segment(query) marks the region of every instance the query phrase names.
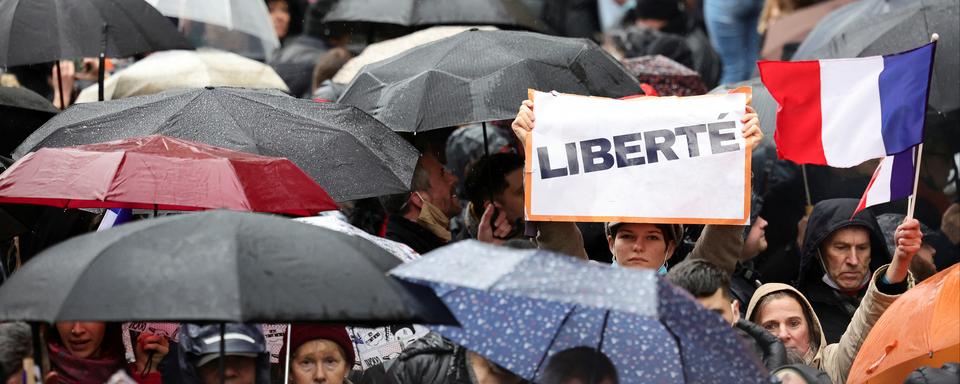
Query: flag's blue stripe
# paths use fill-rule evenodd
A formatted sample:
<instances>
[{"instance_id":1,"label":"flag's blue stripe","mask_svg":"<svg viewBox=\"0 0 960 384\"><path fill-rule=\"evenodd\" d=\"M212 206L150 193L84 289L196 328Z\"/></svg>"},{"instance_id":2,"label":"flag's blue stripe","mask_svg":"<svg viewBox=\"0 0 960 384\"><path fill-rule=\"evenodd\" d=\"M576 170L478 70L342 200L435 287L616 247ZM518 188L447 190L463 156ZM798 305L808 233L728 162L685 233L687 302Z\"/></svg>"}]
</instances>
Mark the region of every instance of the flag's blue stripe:
<instances>
[{"instance_id":1,"label":"flag's blue stripe","mask_svg":"<svg viewBox=\"0 0 960 384\"><path fill-rule=\"evenodd\" d=\"M919 48L899 54L884 56L884 68L878 77L880 95L882 135L887 155L891 155L902 152L921 142L923 138L923 129L927 92L934 45L928 44Z\"/></svg>"},{"instance_id":2,"label":"flag's blue stripe","mask_svg":"<svg viewBox=\"0 0 960 384\"><path fill-rule=\"evenodd\" d=\"M912 194L915 172L913 161L913 151L912 148L894 155L891 173L890 188L890 201L894 201L900 199L905 198Z\"/></svg>"}]
</instances>

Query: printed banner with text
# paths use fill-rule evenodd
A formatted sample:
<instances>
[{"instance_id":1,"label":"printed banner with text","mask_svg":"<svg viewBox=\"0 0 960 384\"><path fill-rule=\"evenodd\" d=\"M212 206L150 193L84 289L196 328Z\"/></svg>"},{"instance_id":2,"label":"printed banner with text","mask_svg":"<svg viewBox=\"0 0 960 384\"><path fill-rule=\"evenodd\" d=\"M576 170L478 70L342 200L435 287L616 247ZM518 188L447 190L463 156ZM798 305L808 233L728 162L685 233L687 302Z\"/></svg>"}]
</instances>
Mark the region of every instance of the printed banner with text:
<instances>
[{"instance_id":1,"label":"printed banner with text","mask_svg":"<svg viewBox=\"0 0 960 384\"><path fill-rule=\"evenodd\" d=\"M738 93L689 97L654 97L623 100L537 92L533 92L535 127L526 144L526 216L532 221L631 222L704 224L746 224L749 220L750 182L750 152L743 138L741 118L745 113L746 95Z\"/></svg>"}]
</instances>

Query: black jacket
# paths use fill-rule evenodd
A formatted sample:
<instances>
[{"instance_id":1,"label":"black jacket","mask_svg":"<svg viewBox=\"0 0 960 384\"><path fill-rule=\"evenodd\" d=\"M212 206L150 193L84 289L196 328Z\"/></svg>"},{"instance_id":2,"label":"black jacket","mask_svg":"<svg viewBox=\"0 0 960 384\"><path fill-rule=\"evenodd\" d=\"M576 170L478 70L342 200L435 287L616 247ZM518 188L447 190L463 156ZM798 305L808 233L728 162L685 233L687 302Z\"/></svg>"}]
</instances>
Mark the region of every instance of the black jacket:
<instances>
[{"instance_id":1,"label":"black jacket","mask_svg":"<svg viewBox=\"0 0 960 384\"><path fill-rule=\"evenodd\" d=\"M394 214L389 217L385 238L405 244L421 255L447 244L444 240L438 237L428 230L417 223L409 220L402 216Z\"/></svg>"},{"instance_id":2,"label":"black jacket","mask_svg":"<svg viewBox=\"0 0 960 384\"><path fill-rule=\"evenodd\" d=\"M795 285L809 300L819 318L828 343L838 343L868 287L864 286L857 296L846 295L832 288L822 281L824 271L819 258L819 249L822 242L838 229L854 226L864 227L869 231L871 243L871 259L869 269L871 274L880 267L891 262L891 256L887 248L880 228L874 215L867 209L850 218L859 203L857 199L831 199L822 201L816 205L808 221L801 254L799 276Z\"/></svg>"},{"instance_id":3,"label":"black jacket","mask_svg":"<svg viewBox=\"0 0 960 384\"><path fill-rule=\"evenodd\" d=\"M476 381L471 373L466 349L443 338L438 334L431 332L407 347L391 366L387 373L386 383L391 384L475 384Z\"/></svg>"}]
</instances>

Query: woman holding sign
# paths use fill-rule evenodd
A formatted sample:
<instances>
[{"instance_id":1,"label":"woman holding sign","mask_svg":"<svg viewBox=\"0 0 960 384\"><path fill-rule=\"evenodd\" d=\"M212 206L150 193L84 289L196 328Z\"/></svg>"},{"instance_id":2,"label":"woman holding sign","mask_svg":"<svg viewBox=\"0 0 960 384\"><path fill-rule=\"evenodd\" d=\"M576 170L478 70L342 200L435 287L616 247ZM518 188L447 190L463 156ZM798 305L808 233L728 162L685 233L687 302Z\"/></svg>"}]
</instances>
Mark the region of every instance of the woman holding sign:
<instances>
[{"instance_id":1,"label":"woman holding sign","mask_svg":"<svg viewBox=\"0 0 960 384\"><path fill-rule=\"evenodd\" d=\"M608 243L615 262L622 267L654 269L665 275L667 261L671 258L682 237L682 226L675 224L659 224L608 222L605 226ZM720 225L707 225L689 257L693 259L704 259L732 273L740 256L743 243L742 226ZM534 102L525 99L512 125L514 132L521 142L526 142L528 134L535 128ZM748 105L741 121L744 125L742 131L744 139L751 149L757 148L763 137L759 124L759 119L753 108ZM580 239L579 233L556 235L557 238ZM575 226L552 226L576 231Z\"/></svg>"}]
</instances>

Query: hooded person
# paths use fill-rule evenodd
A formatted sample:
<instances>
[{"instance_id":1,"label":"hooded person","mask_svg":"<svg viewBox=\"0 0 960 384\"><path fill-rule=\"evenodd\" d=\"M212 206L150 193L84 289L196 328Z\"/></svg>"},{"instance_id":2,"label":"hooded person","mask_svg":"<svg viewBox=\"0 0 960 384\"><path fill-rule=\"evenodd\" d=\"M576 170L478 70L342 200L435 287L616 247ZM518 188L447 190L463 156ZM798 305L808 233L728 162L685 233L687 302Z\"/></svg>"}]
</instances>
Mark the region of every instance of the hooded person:
<instances>
[{"instance_id":1,"label":"hooded person","mask_svg":"<svg viewBox=\"0 0 960 384\"><path fill-rule=\"evenodd\" d=\"M223 337L226 382L233 384L270 384L270 355L266 345L266 340L259 326L243 324L229 323L225 325ZM219 324L202 325L192 324L184 324L180 327L178 358L181 374L181 384L217 384L221 382L219 367L221 334Z\"/></svg>"},{"instance_id":2,"label":"hooded person","mask_svg":"<svg viewBox=\"0 0 960 384\"><path fill-rule=\"evenodd\" d=\"M762 327L780 339L794 359L808 366L824 371L834 383L844 383L859 349L876 322L888 307L914 283L909 273L909 265L921 246L921 235L918 221L911 219L898 226L896 233L898 246L892 263L881 266L868 277L866 290L847 327L837 343L828 343L819 314L803 294L792 286L780 283L768 283L759 287L751 299L746 312L746 318Z\"/></svg>"},{"instance_id":3,"label":"hooded person","mask_svg":"<svg viewBox=\"0 0 960 384\"><path fill-rule=\"evenodd\" d=\"M891 258L884 237L875 217L869 210L863 210L856 215L852 214L860 202L855 199L831 199L822 201L815 206L808 220L802 248L798 280L793 284L809 301L822 322L824 335L827 342L836 343L846 329L866 292L872 275L881 266L890 262Z\"/></svg>"}]
</instances>

